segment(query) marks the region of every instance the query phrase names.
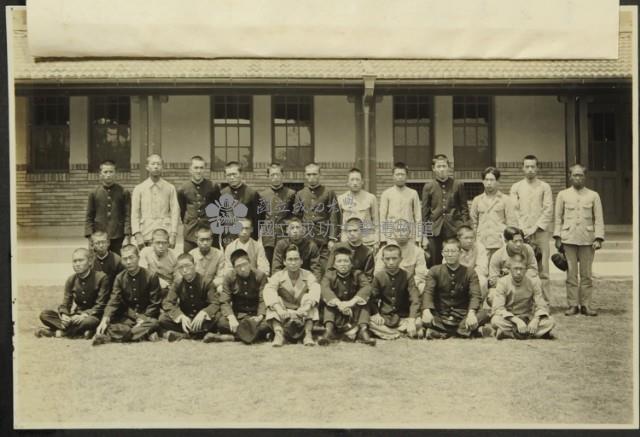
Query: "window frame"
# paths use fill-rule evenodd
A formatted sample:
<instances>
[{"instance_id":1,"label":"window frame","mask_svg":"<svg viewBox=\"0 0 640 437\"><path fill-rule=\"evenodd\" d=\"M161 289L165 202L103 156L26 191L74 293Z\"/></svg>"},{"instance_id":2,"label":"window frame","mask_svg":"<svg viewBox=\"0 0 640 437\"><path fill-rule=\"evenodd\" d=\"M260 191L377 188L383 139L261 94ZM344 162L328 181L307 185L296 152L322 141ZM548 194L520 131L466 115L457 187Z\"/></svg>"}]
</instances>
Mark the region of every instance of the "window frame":
<instances>
[{"instance_id":1,"label":"window frame","mask_svg":"<svg viewBox=\"0 0 640 437\"><path fill-rule=\"evenodd\" d=\"M51 95L30 96L28 100L28 137L27 141L28 153L27 173L68 173L70 169L70 123L71 113L70 97L67 95L57 95L53 94ZM66 161L66 166L57 169L49 168L36 168L36 149L33 145L33 133L34 129L42 130L51 129L64 130L64 134L66 138L66 144L67 154L63 161ZM35 123L36 101L39 98L50 99L48 98L64 99L67 107L67 121L65 125L51 124L38 125Z\"/></svg>"},{"instance_id":2,"label":"window frame","mask_svg":"<svg viewBox=\"0 0 640 437\"><path fill-rule=\"evenodd\" d=\"M210 103L209 108L210 148L210 171L224 171L226 162L235 161L227 159L221 166L216 166L216 162L215 151L216 147L215 142L215 128L233 126L238 127L247 125L225 123L215 123L215 109L216 99L224 98L225 111L226 113L227 97L236 97L234 98L244 97L248 98L249 112L249 143L250 159L246 166L242 166L242 170L251 172L254 168L254 107L254 102L253 95L239 94L225 94L214 94L209 96ZM227 155L226 151L229 147L226 139L228 138L225 130L225 159ZM240 148L239 141L240 136L238 131L238 149ZM236 111L238 106L241 103L236 101ZM235 120L240 120L237 116Z\"/></svg>"},{"instance_id":3,"label":"window frame","mask_svg":"<svg viewBox=\"0 0 640 437\"><path fill-rule=\"evenodd\" d=\"M435 155L435 150L436 146L435 141L435 99L433 95L427 94L392 94L391 126L392 142L392 150L393 162L403 162L409 166L410 170L427 171L432 169L432 160ZM396 123L395 112L396 98L401 97L405 98L404 105L407 105L406 97L413 96L419 98L415 105L419 105L421 96L427 98L429 106L429 140L429 145L419 144L419 137L417 134L417 142L416 146L410 146L406 145L400 146L396 145L395 132L395 128L400 125ZM408 163L406 159L400 159L396 154L396 148L417 147L415 148L428 147L427 159L425 165L417 165L412 163ZM415 126L417 130L423 123L416 122L412 123L407 123L406 111L403 124L405 128L405 144L406 142L406 130L408 126Z\"/></svg>"},{"instance_id":4,"label":"window frame","mask_svg":"<svg viewBox=\"0 0 640 437\"><path fill-rule=\"evenodd\" d=\"M95 168L93 167L92 162L95 158L95 136L93 121L95 119L96 105L97 99L105 99L113 97L120 98L127 98L129 107L129 121L128 125L129 131L129 150L128 165L124 166L120 163L116 163L116 168L118 172L130 172L132 168L132 150L133 146L131 137L133 132L132 119L133 119L132 114L133 107L132 102L132 96L126 95L90 95L88 98L88 117L87 121L88 127L87 138L88 136L87 171L90 173L100 173L100 162L95 163ZM117 123L118 129L124 124ZM112 157L111 159L115 161Z\"/></svg>"},{"instance_id":5,"label":"window frame","mask_svg":"<svg viewBox=\"0 0 640 437\"><path fill-rule=\"evenodd\" d=\"M452 156L454 164L456 170L465 171L481 171L490 166L495 166L496 158L496 147L495 112L495 95L475 94L459 94L457 95L452 95L452 105L451 109L452 119L451 125L452 131ZM454 115L455 113L455 97L477 97L487 97L488 113L488 123L487 123L489 139L487 147L489 148L488 157L488 163L475 167L461 167L455 159L456 149L462 147L478 147L478 145L472 146L456 146L454 140L454 129L458 126L472 126L474 127L483 126L476 123L474 124L456 124Z\"/></svg>"},{"instance_id":6,"label":"window frame","mask_svg":"<svg viewBox=\"0 0 640 437\"><path fill-rule=\"evenodd\" d=\"M298 166L290 166L287 161L282 161L276 157L276 148L282 148L282 146L276 146L276 126L290 126L287 122L284 125L275 123L275 107L277 103L277 98L281 97L288 98L292 97L309 99L309 118L310 124L309 128L311 144L310 143L311 155L310 161L315 161L315 146L316 142L315 137L315 96L311 94L298 95L282 94L271 95L271 154L272 162L277 162L281 164L284 171L304 171L305 161ZM294 148L287 145L286 144L285 149ZM298 144L298 148L303 147ZM298 107L300 106L300 102L298 102ZM295 126L299 126L298 122Z\"/></svg>"}]
</instances>

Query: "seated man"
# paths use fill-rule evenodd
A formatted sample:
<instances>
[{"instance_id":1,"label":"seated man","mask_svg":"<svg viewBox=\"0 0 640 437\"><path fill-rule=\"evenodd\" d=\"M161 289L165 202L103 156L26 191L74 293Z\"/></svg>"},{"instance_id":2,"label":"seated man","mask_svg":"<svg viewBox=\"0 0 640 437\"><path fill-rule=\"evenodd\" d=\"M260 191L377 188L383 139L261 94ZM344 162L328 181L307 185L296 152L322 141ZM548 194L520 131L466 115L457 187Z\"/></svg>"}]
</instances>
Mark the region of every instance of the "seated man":
<instances>
[{"instance_id":1,"label":"seated man","mask_svg":"<svg viewBox=\"0 0 640 437\"><path fill-rule=\"evenodd\" d=\"M88 249L80 248L74 251L72 255L72 265L75 273L66 280L63 301L57 311L45 310L40 314L40 319L47 328L38 328L34 334L38 337L73 337L82 336L89 339L98 325L109 297L109 278L102 272L97 271L91 267L91 255Z\"/></svg>"},{"instance_id":2,"label":"seated man","mask_svg":"<svg viewBox=\"0 0 640 437\"><path fill-rule=\"evenodd\" d=\"M183 253L178 256L178 262L177 271L179 275L173 283L167 296L162 303L164 313L160 315L159 323L164 332L163 337L171 342L187 338L196 339L204 339L205 343L215 341L213 332L219 312L219 304L216 293L216 289L211 280L207 282L196 270L193 258L189 253Z\"/></svg>"},{"instance_id":3,"label":"seated man","mask_svg":"<svg viewBox=\"0 0 640 437\"><path fill-rule=\"evenodd\" d=\"M400 268L406 271L409 275L414 277L416 285L422 294L425 286L425 280L427 273L427 267L425 253L412 239L412 230L409 222L400 218L394 225L393 240L389 240L389 244L391 241L401 248L401 259ZM376 255L375 262L374 274L385 270L385 265L382 256L382 252L380 249Z\"/></svg>"},{"instance_id":4,"label":"seated man","mask_svg":"<svg viewBox=\"0 0 640 437\"><path fill-rule=\"evenodd\" d=\"M292 244L285 250L285 269L274 272L264 289L263 295L266 308L266 319L270 323L274 332L273 347L283 346L285 331L289 340L296 342L304 333L303 344L307 346L315 345L312 336L312 330L313 322L319 320L318 304L321 292L320 285L313 274L307 270L301 268L302 260L298 247ZM300 332L302 326L304 331Z\"/></svg>"},{"instance_id":5,"label":"seated man","mask_svg":"<svg viewBox=\"0 0 640 437\"><path fill-rule=\"evenodd\" d=\"M315 275L317 281L320 281L322 274L320 260L320 252L318 247L312 238L304 238L305 232L302 222L299 218L293 217L288 221L287 230L288 238L284 238L278 241L274 249L274 254L271 273L272 275L285 268L284 260L289 246L293 244L298 248L301 257L302 269L310 271Z\"/></svg>"},{"instance_id":6,"label":"seated man","mask_svg":"<svg viewBox=\"0 0 640 437\"><path fill-rule=\"evenodd\" d=\"M158 318L161 301L160 283L157 275L139 265L139 253L136 246L129 244L121 249L122 262L125 270L116 276L110 298L101 321L97 328L93 341L93 345L99 345L113 341L126 342L135 342L145 340L155 341L159 339L157 332L159 328Z\"/></svg>"},{"instance_id":7,"label":"seated man","mask_svg":"<svg viewBox=\"0 0 640 437\"><path fill-rule=\"evenodd\" d=\"M478 277L480 287L483 301L487 298L488 292L488 273L489 261L487 251L480 241L476 241L476 235L474 230L468 225L463 225L458 228L457 235L460 242L460 246L461 252L459 261L461 265L474 269Z\"/></svg>"},{"instance_id":8,"label":"seated man","mask_svg":"<svg viewBox=\"0 0 640 437\"><path fill-rule=\"evenodd\" d=\"M515 254L510 261L510 274L499 279L493 301L492 310L493 315L491 323L496 332L496 339L501 339L554 338L551 333L555 324L549 313L548 306L543 294L540 281L534 281L524 273L527 268L524 257L520 254Z\"/></svg>"},{"instance_id":9,"label":"seated man","mask_svg":"<svg viewBox=\"0 0 640 437\"><path fill-rule=\"evenodd\" d=\"M248 255L252 267L263 272L268 276L270 272L270 266L266 256L264 248L261 242L257 241L251 237L253 231L251 219L245 218L241 218L237 220L242 224L242 229L238 235L238 238L229 243L225 249L225 257L224 274L228 273L234 270L231 260L231 254L238 249L244 250Z\"/></svg>"},{"instance_id":10,"label":"seated man","mask_svg":"<svg viewBox=\"0 0 640 437\"><path fill-rule=\"evenodd\" d=\"M524 242L524 236L523 231L515 227L509 226L504 229L503 234L506 244L495 252L491 257L489 265L489 273L488 284L490 289L488 295L487 302L491 305L496 286L499 278L508 275L510 271L510 258L516 254L522 255L527 269L525 274L535 281L541 283L538 273L538 266L534 251L529 245Z\"/></svg>"},{"instance_id":11,"label":"seated man","mask_svg":"<svg viewBox=\"0 0 640 437\"><path fill-rule=\"evenodd\" d=\"M115 278L123 269L119 255L111 251L109 246L110 242L107 232L101 231L96 231L90 236L94 253L93 260L93 268L97 271L105 272L109 280L109 293L115 279Z\"/></svg>"},{"instance_id":12,"label":"seated man","mask_svg":"<svg viewBox=\"0 0 640 437\"><path fill-rule=\"evenodd\" d=\"M253 267L251 263L249 254L244 249L236 249L230 256L233 270L225 274L222 291L219 295L220 309L221 311L217 321L217 327L221 332L232 333L240 340L247 344L264 338L269 331L269 327L265 320L265 307L263 299L263 290L267 284L268 278L264 272Z\"/></svg>"},{"instance_id":13,"label":"seated man","mask_svg":"<svg viewBox=\"0 0 640 437\"><path fill-rule=\"evenodd\" d=\"M197 271L207 282L212 280L218 292L222 291L222 285L224 274L224 253L219 249L212 246L213 242L213 233L210 228L202 227L196 231L196 242L198 247L191 250L189 253L193 257Z\"/></svg>"},{"instance_id":14,"label":"seated man","mask_svg":"<svg viewBox=\"0 0 640 437\"><path fill-rule=\"evenodd\" d=\"M361 342L375 347L376 340L370 337L368 330L369 320L369 312L368 303L371 291L371 285L365 273L352 267L351 257L352 253L350 249L345 247L334 249L334 260L333 269L327 271L321 282L321 295L324 302L323 317L325 328L325 334L317 341L321 345L328 345L334 339L335 331L344 332L357 331L357 337Z\"/></svg>"},{"instance_id":15,"label":"seated man","mask_svg":"<svg viewBox=\"0 0 640 437\"><path fill-rule=\"evenodd\" d=\"M422 322L427 327L426 339L447 338L453 336L468 338L482 335L477 330L489 320L488 312L480 309L481 301L481 294L477 276L474 270L459 264L460 250L460 243L456 238L444 241L442 253L445 263L431 267L427 276L425 290L422 296Z\"/></svg>"},{"instance_id":16,"label":"seated man","mask_svg":"<svg viewBox=\"0 0 640 437\"><path fill-rule=\"evenodd\" d=\"M422 323L419 318L421 299L419 291L412 276L400 267L402 256L400 247L393 243L389 243L382 248L382 256L386 269L375 274L372 283L372 294L370 306L372 315L370 327L373 334L384 339L394 339L399 337L402 333L406 333L413 338L424 332L421 327Z\"/></svg>"},{"instance_id":17,"label":"seated man","mask_svg":"<svg viewBox=\"0 0 640 437\"><path fill-rule=\"evenodd\" d=\"M176 256L169 247L170 240L168 231L162 228L154 230L152 234L151 246L143 248L140 252L139 266L144 268L157 275L160 283L162 298L166 296L174 280L175 270L177 263Z\"/></svg>"},{"instance_id":18,"label":"seated man","mask_svg":"<svg viewBox=\"0 0 640 437\"><path fill-rule=\"evenodd\" d=\"M334 244L329 256L327 264L327 269L334 269L334 255L338 248L349 248L352 252L352 269L359 270L366 274L369 280L372 279L374 266L374 254L372 249L363 243L362 233L363 221L357 217L352 217L346 221L342 234L346 236L347 241Z\"/></svg>"}]
</instances>

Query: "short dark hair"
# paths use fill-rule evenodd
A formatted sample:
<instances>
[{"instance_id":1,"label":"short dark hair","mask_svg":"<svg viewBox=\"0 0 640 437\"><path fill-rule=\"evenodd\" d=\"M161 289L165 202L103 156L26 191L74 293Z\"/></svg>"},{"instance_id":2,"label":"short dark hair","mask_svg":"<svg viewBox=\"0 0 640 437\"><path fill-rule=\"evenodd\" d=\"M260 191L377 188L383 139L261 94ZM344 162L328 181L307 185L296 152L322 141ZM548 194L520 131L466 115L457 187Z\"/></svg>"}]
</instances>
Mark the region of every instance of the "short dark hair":
<instances>
[{"instance_id":1,"label":"short dark hair","mask_svg":"<svg viewBox=\"0 0 640 437\"><path fill-rule=\"evenodd\" d=\"M207 162L205 160L202 156L198 155L195 155L191 157L191 161L198 160L198 161L202 161L203 163Z\"/></svg>"},{"instance_id":2,"label":"short dark hair","mask_svg":"<svg viewBox=\"0 0 640 437\"><path fill-rule=\"evenodd\" d=\"M289 252L294 251L296 251L300 256L300 251L298 247L296 245L292 244L290 244L285 251L285 260Z\"/></svg>"},{"instance_id":3,"label":"short dark hair","mask_svg":"<svg viewBox=\"0 0 640 437\"><path fill-rule=\"evenodd\" d=\"M295 216L288 219L287 224L287 226L291 224L292 223L297 222L301 224L302 224L302 220L299 217Z\"/></svg>"},{"instance_id":4,"label":"short dark hair","mask_svg":"<svg viewBox=\"0 0 640 437\"><path fill-rule=\"evenodd\" d=\"M192 255L188 253L183 253L178 256L176 261L179 262L182 260L187 259L192 263L195 263L194 259Z\"/></svg>"},{"instance_id":5,"label":"short dark hair","mask_svg":"<svg viewBox=\"0 0 640 437\"><path fill-rule=\"evenodd\" d=\"M125 244L121 249L121 254L125 252L126 251L133 251L139 258L139 251L136 245L130 244Z\"/></svg>"},{"instance_id":6,"label":"short dark hair","mask_svg":"<svg viewBox=\"0 0 640 437\"><path fill-rule=\"evenodd\" d=\"M475 233L472 227L468 225L464 225L464 224L460 226L459 226L456 233L456 234L459 239L461 235L465 232L469 231L473 233Z\"/></svg>"},{"instance_id":7,"label":"short dark hair","mask_svg":"<svg viewBox=\"0 0 640 437\"><path fill-rule=\"evenodd\" d=\"M353 255L353 251L348 247L344 246L339 246L334 249L333 254L334 252L334 257L340 254L347 255L350 257L354 256Z\"/></svg>"},{"instance_id":8,"label":"short dark hair","mask_svg":"<svg viewBox=\"0 0 640 437\"><path fill-rule=\"evenodd\" d=\"M345 222L345 226L351 224L357 224L360 229L363 225L363 220L358 217L351 217Z\"/></svg>"},{"instance_id":9,"label":"short dark hair","mask_svg":"<svg viewBox=\"0 0 640 437\"><path fill-rule=\"evenodd\" d=\"M408 166L403 162L402 162L399 161L394 163L392 171L392 174L394 174L396 170L403 170L408 173Z\"/></svg>"},{"instance_id":10,"label":"short dark hair","mask_svg":"<svg viewBox=\"0 0 640 437\"><path fill-rule=\"evenodd\" d=\"M249 260L249 254L243 249L236 249L230 254L230 258L231 264L234 267L237 260L244 257L248 260Z\"/></svg>"},{"instance_id":11,"label":"short dark hair","mask_svg":"<svg viewBox=\"0 0 640 437\"><path fill-rule=\"evenodd\" d=\"M213 231L209 227L201 226L196 231L196 237L199 233L203 232L207 232L212 235L213 235Z\"/></svg>"},{"instance_id":12,"label":"short dark hair","mask_svg":"<svg viewBox=\"0 0 640 437\"><path fill-rule=\"evenodd\" d=\"M115 170L116 164L113 160L107 159L108 160L104 160L100 163L99 168L101 171L103 166L113 166Z\"/></svg>"},{"instance_id":13,"label":"short dark hair","mask_svg":"<svg viewBox=\"0 0 640 437\"><path fill-rule=\"evenodd\" d=\"M240 162L236 161L230 161L225 164L225 170L230 168L232 167L236 167L241 174L242 172L242 166Z\"/></svg>"},{"instance_id":14,"label":"short dark hair","mask_svg":"<svg viewBox=\"0 0 640 437\"><path fill-rule=\"evenodd\" d=\"M162 233L166 238L169 238L169 233L166 229L162 228L156 228L152 233L152 241L156 234Z\"/></svg>"},{"instance_id":15,"label":"short dark hair","mask_svg":"<svg viewBox=\"0 0 640 437\"><path fill-rule=\"evenodd\" d=\"M318 171L320 171L321 167L317 162L312 161L307 163L306 163L304 167L305 173L306 171L306 169L311 166L314 166L318 168Z\"/></svg>"},{"instance_id":16,"label":"short dark hair","mask_svg":"<svg viewBox=\"0 0 640 437\"><path fill-rule=\"evenodd\" d=\"M393 243L389 243L385 245L382 250L384 256L384 253L394 250L397 250L399 253L400 257L402 257L402 251L400 247L397 244Z\"/></svg>"},{"instance_id":17,"label":"short dark hair","mask_svg":"<svg viewBox=\"0 0 640 437\"><path fill-rule=\"evenodd\" d=\"M486 176L486 175L490 174L494 175L495 179L499 181L501 174L500 170L494 167L490 166L490 167L485 168L482 173L482 180L484 180Z\"/></svg>"},{"instance_id":18,"label":"short dark hair","mask_svg":"<svg viewBox=\"0 0 640 437\"><path fill-rule=\"evenodd\" d=\"M503 234L505 241L512 241L513 239L516 235L520 235L524 240L524 234L522 230L516 227L512 226L508 226L504 229Z\"/></svg>"},{"instance_id":19,"label":"short dark hair","mask_svg":"<svg viewBox=\"0 0 640 437\"><path fill-rule=\"evenodd\" d=\"M450 163L448 157L444 154L437 154L433 157L432 162L432 166L436 166L435 165L437 161L446 161L448 166L450 166Z\"/></svg>"},{"instance_id":20,"label":"short dark hair","mask_svg":"<svg viewBox=\"0 0 640 437\"><path fill-rule=\"evenodd\" d=\"M102 230L97 230L91 234L91 238L93 239L93 237L101 237L103 236L109 239L108 237L108 233Z\"/></svg>"},{"instance_id":21,"label":"short dark hair","mask_svg":"<svg viewBox=\"0 0 640 437\"><path fill-rule=\"evenodd\" d=\"M448 238L443 242L442 247L444 250L444 246L448 244L455 244L458 248L459 250L460 246L460 241L456 238Z\"/></svg>"},{"instance_id":22,"label":"short dark hair","mask_svg":"<svg viewBox=\"0 0 640 437\"><path fill-rule=\"evenodd\" d=\"M584 174L585 172L586 174L587 169L585 166L579 163L576 163L569 167L569 175L571 175L571 174L575 168L581 168Z\"/></svg>"},{"instance_id":23,"label":"short dark hair","mask_svg":"<svg viewBox=\"0 0 640 437\"><path fill-rule=\"evenodd\" d=\"M359 173L362 177L362 171L358 168L356 167L354 167L349 170L348 174L355 173Z\"/></svg>"},{"instance_id":24,"label":"short dark hair","mask_svg":"<svg viewBox=\"0 0 640 437\"><path fill-rule=\"evenodd\" d=\"M282 166L280 163L276 162L272 162L267 168L267 174L270 175L272 169L280 169L282 173Z\"/></svg>"},{"instance_id":25,"label":"short dark hair","mask_svg":"<svg viewBox=\"0 0 640 437\"><path fill-rule=\"evenodd\" d=\"M526 160L535 160L536 162L536 166L538 163L538 159L535 155L529 154L530 155L526 155L523 159L523 163Z\"/></svg>"}]
</instances>

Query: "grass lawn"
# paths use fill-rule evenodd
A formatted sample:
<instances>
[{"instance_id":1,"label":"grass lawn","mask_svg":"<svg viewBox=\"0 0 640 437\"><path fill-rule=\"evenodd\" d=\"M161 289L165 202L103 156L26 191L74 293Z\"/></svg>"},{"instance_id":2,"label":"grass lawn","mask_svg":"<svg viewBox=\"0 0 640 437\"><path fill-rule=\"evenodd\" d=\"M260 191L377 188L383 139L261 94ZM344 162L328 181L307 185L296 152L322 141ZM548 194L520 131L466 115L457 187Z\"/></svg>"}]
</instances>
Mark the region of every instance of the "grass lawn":
<instances>
[{"instance_id":1,"label":"grass lawn","mask_svg":"<svg viewBox=\"0 0 640 437\"><path fill-rule=\"evenodd\" d=\"M631 424L633 420L633 338L632 281L596 281L595 305L601 315L594 318L564 316L564 283L553 282L552 301L558 340L519 341L494 339L417 341L379 341L375 348L359 344L337 344L326 348L289 345L276 350L267 343L249 347L241 344L205 344L192 341L131 344L112 344L92 348L90 341L33 337L41 308L56 308L62 297L61 287L20 287L15 311L18 317L15 361L16 427L120 427L139 426L222 427L227 426L436 427L448 424L475 426L579 424Z\"/></svg>"}]
</instances>

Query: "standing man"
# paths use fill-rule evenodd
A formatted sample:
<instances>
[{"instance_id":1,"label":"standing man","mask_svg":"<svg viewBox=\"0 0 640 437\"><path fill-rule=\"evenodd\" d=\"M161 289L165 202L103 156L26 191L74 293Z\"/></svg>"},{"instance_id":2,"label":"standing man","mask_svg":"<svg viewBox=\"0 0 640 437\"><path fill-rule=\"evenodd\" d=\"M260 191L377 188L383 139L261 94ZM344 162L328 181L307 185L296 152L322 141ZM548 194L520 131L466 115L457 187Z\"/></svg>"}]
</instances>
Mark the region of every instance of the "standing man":
<instances>
[{"instance_id":1,"label":"standing man","mask_svg":"<svg viewBox=\"0 0 640 437\"><path fill-rule=\"evenodd\" d=\"M110 242L109 246L113 252L119 255L124 239L129 237L131 233L131 223L130 218L131 202L130 193L115 181L116 164L110 160L105 160L100 165L100 171L99 175L101 184L89 193L85 221L85 237L90 239L92 234L97 231L103 231L107 233Z\"/></svg>"},{"instance_id":2,"label":"standing man","mask_svg":"<svg viewBox=\"0 0 640 437\"><path fill-rule=\"evenodd\" d=\"M302 221L310 236L319 248L321 273L323 273L327 267L329 252L337 240L339 233L339 206L335 192L320 183L320 166L316 163L309 163L305 167L306 186L295 194L294 212Z\"/></svg>"},{"instance_id":3,"label":"standing man","mask_svg":"<svg viewBox=\"0 0 640 437\"><path fill-rule=\"evenodd\" d=\"M604 226L602 206L599 194L585 187L585 167L579 164L574 164L569 170L571 187L560 192L557 196L555 210L555 224L554 233L555 245L558 250L563 247L568 265L566 285L569 308L564 314L568 316L580 313L589 316L596 316L597 312L591 308L593 287L592 282L592 267L595 251L600 249L604 240ZM578 284L578 271L581 276Z\"/></svg>"},{"instance_id":4,"label":"standing man","mask_svg":"<svg viewBox=\"0 0 640 437\"><path fill-rule=\"evenodd\" d=\"M262 223L257 224L260 228L259 233L270 266L273 261L273 256L275 247L278 241L286 236L286 225L287 221L292 215L296 192L283 184L282 166L278 163L272 163L267 170L270 181L270 187L260 192L261 204L264 211L264 219Z\"/></svg>"},{"instance_id":5,"label":"standing man","mask_svg":"<svg viewBox=\"0 0 640 437\"><path fill-rule=\"evenodd\" d=\"M378 204L376 196L362 189L362 172L357 168L352 168L349 173L347 183L350 190L338 196L338 205L339 203L342 219L342 233L341 240L346 241L349 239L345 229L348 220L355 217L362 221L362 242L375 253L380 240L379 235L379 215ZM330 267L332 262L328 262Z\"/></svg>"},{"instance_id":6,"label":"standing man","mask_svg":"<svg viewBox=\"0 0 640 437\"><path fill-rule=\"evenodd\" d=\"M489 260L491 260L492 254L504 245L502 237L504 231L507 226L516 226L517 220L512 200L509 196L503 194L498 188L498 184L501 174L497 168L493 167L487 167L482 173L483 183L485 191L473 199L470 212L472 224L476 232L477 240L486 248Z\"/></svg>"},{"instance_id":7,"label":"standing man","mask_svg":"<svg viewBox=\"0 0 640 437\"><path fill-rule=\"evenodd\" d=\"M191 159L191 165L189 171L191 175L191 179L183 184L177 191L178 202L180 207L180 216L183 223L183 235L184 241L183 252L187 253L196 248L197 244L196 231L201 227L208 227L209 223L205 211L207 206L220 198L220 190L219 186L208 179L204 177L205 165L204 159L200 156L195 155ZM217 245L215 241L213 245Z\"/></svg>"},{"instance_id":8,"label":"standing man","mask_svg":"<svg viewBox=\"0 0 640 437\"><path fill-rule=\"evenodd\" d=\"M246 217L250 219L252 223L259 223L263 218L264 214L259 211L260 197L258 193L246 185L242 178L242 168L240 163L236 161L231 161L226 164L225 169L225 176L228 185L221 190L221 196L227 194L232 196L234 200L247 207L247 213ZM229 243L237 238L237 234L225 234L220 235L220 247L224 250ZM258 226L254 226L252 232L251 237L256 240L259 238L258 230Z\"/></svg>"},{"instance_id":9,"label":"standing man","mask_svg":"<svg viewBox=\"0 0 640 437\"><path fill-rule=\"evenodd\" d=\"M149 178L136 186L133 191L131 213L131 226L138 248L150 245L153 231L159 228L165 229L169 235L169 246L174 249L180 216L180 208L175 187L161 177L163 165L163 160L159 154L151 154L147 159L146 169L149 173Z\"/></svg>"},{"instance_id":10,"label":"standing man","mask_svg":"<svg viewBox=\"0 0 640 437\"><path fill-rule=\"evenodd\" d=\"M423 245L429 253L429 266L441 264L442 260L442 244L444 240L456 237L457 230L460 226L469 222L469 213L466 194L464 190L464 184L455 180L451 174L450 164L446 155L438 154L432 159L432 167L434 179L425 183L422 196L422 220L424 224L426 235L422 238Z\"/></svg>"},{"instance_id":11,"label":"standing man","mask_svg":"<svg viewBox=\"0 0 640 437\"><path fill-rule=\"evenodd\" d=\"M139 256L137 247L130 244L123 247L122 252L122 262L125 268L116 278L110 298L101 321L97 328L92 345L101 345L112 341L133 342L145 340L155 341L159 339L157 333L159 326L158 319L161 302L160 287L157 275L139 266Z\"/></svg>"},{"instance_id":12,"label":"standing man","mask_svg":"<svg viewBox=\"0 0 640 437\"><path fill-rule=\"evenodd\" d=\"M545 299L549 302L550 293L549 274L549 267L551 228L553 217L553 200L551 186L537 177L538 169L538 159L533 155L526 155L523 160L524 179L512 185L510 192L515 204L515 210L519 228L523 230L525 239L535 243L541 250L542 257L539 263L540 276L542 283L542 288Z\"/></svg>"},{"instance_id":13,"label":"standing man","mask_svg":"<svg viewBox=\"0 0 640 437\"><path fill-rule=\"evenodd\" d=\"M379 226L381 227L380 238L385 244L388 239L392 238L392 230L396 229L397 222L403 220L408 223L411 232L411 236L415 239L416 245L420 246L422 230L422 218L420 200L417 191L406 186L406 182L408 174L408 166L400 161L394 164L392 172L394 181L394 185L383 192L381 196L380 205L380 217Z\"/></svg>"}]
</instances>

